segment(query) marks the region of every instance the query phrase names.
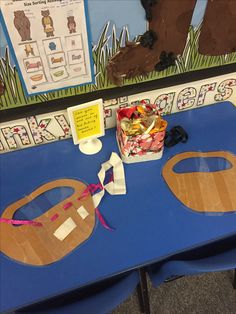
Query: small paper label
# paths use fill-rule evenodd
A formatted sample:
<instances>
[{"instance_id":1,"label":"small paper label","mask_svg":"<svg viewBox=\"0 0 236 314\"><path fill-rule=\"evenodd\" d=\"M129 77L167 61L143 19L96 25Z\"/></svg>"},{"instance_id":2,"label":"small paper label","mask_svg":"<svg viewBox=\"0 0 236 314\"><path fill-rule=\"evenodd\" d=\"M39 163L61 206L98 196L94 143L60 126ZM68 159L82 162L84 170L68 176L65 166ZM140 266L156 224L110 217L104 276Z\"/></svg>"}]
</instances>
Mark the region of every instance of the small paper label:
<instances>
[{"instance_id":1,"label":"small paper label","mask_svg":"<svg viewBox=\"0 0 236 314\"><path fill-rule=\"evenodd\" d=\"M103 136L105 134L104 127L104 120L103 99L98 99L93 101L92 101L75 106L67 108L68 115L73 139L75 145L88 140Z\"/></svg>"},{"instance_id":2,"label":"small paper label","mask_svg":"<svg viewBox=\"0 0 236 314\"><path fill-rule=\"evenodd\" d=\"M80 215L83 220L89 215L89 214L86 209L82 206L81 207L77 209L78 214Z\"/></svg>"},{"instance_id":3,"label":"small paper label","mask_svg":"<svg viewBox=\"0 0 236 314\"><path fill-rule=\"evenodd\" d=\"M75 124L76 133L79 140L81 140L88 137L102 133L101 132L100 121L99 108L99 104L94 104L94 105L76 110L73 112L73 116Z\"/></svg>"},{"instance_id":4,"label":"small paper label","mask_svg":"<svg viewBox=\"0 0 236 314\"><path fill-rule=\"evenodd\" d=\"M76 228L76 225L72 218L69 217L64 223L62 223L60 227L53 233L55 237L62 241Z\"/></svg>"}]
</instances>

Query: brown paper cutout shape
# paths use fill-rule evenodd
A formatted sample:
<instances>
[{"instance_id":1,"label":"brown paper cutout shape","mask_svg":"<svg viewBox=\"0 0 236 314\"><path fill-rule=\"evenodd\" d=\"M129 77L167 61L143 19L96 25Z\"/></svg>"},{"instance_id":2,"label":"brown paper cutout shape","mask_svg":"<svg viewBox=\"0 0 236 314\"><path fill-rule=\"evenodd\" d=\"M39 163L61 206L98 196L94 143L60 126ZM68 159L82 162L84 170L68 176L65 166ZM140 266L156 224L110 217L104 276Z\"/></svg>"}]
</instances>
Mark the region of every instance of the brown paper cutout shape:
<instances>
[{"instance_id":1,"label":"brown paper cutout shape","mask_svg":"<svg viewBox=\"0 0 236 314\"><path fill-rule=\"evenodd\" d=\"M152 18L148 24L148 29L156 33L157 39L154 43L151 49L141 46L140 43L132 42L127 42L125 47L122 47L109 61L107 65L107 70L108 76L111 82L117 85L122 85L123 78L129 79L139 75L145 75L154 70L156 65L161 61L162 52L171 53L175 56L182 54L185 46L189 28L196 1L197 0L159 0L154 2L150 9L150 11Z\"/></svg>"},{"instance_id":2,"label":"brown paper cutout shape","mask_svg":"<svg viewBox=\"0 0 236 314\"><path fill-rule=\"evenodd\" d=\"M236 50L236 0L208 0L207 6L200 34L199 41L199 51L201 54L214 56L219 55L235 52Z\"/></svg>"},{"instance_id":3,"label":"brown paper cutout shape","mask_svg":"<svg viewBox=\"0 0 236 314\"><path fill-rule=\"evenodd\" d=\"M72 195L51 208L45 213L33 220L42 223L42 227L27 225L16 226L5 223L1 223L0 228L0 251L9 257L20 262L32 265L36 265L40 266L50 264L59 260L65 256L73 250L90 236L93 230L95 223L95 213L93 200L90 194L81 200L78 199L86 188L85 184L79 181L70 179L62 179L49 182L39 187L29 195L8 206L4 211L1 218L12 219L15 212L23 206L33 200L38 196L51 189L61 187L71 187L75 190ZM67 225L73 222L73 224L69 226L71 230L64 231L69 233L63 240L59 240L53 233L67 220ZM83 206L87 213L85 218L76 211ZM63 209L63 205L71 201L73 205L66 209L68 210ZM54 222L49 219L56 214L60 215Z\"/></svg>"},{"instance_id":4,"label":"brown paper cutout shape","mask_svg":"<svg viewBox=\"0 0 236 314\"><path fill-rule=\"evenodd\" d=\"M236 156L228 152L220 151L216 151L214 152L186 152L178 154L169 160L167 162L163 168L162 174L167 184L173 193L184 205L197 212L210 212L219 213L236 211ZM228 169L211 172L200 172L178 173L173 171L174 166L179 162L183 160L197 157L201 158L212 157L217 157L224 158L232 164L232 168Z\"/></svg>"}]
</instances>

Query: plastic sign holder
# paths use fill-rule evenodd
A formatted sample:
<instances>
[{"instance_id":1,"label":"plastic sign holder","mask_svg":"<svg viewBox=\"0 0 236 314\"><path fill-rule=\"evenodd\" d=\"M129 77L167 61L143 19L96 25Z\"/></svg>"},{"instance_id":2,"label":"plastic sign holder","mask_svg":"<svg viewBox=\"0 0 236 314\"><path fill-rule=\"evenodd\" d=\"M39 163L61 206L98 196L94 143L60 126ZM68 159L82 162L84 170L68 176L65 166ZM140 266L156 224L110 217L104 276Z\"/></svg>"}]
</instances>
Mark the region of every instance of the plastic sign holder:
<instances>
[{"instance_id":1,"label":"plastic sign holder","mask_svg":"<svg viewBox=\"0 0 236 314\"><path fill-rule=\"evenodd\" d=\"M68 115L70 123L72 133L73 141L75 145L79 144L79 148L81 152L85 154L90 155L97 153L101 150L102 146L102 142L97 138L105 135L104 126L104 118L103 103L102 99L98 99L90 102L75 106L67 108Z\"/></svg>"}]
</instances>

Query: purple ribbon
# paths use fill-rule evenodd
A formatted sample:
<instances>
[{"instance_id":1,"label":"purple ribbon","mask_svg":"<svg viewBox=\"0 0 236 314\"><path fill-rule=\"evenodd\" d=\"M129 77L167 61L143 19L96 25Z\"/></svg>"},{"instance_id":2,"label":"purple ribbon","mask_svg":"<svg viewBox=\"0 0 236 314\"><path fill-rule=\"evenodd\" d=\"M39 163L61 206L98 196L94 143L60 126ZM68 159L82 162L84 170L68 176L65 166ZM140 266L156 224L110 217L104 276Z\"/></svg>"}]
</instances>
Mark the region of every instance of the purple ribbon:
<instances>
[{"instance_id":1,"label":"purple ribbon","mask_svg":"<svg viewBox=\"0 0 236 314\"><path fill-rule=\"evenodd\" d=\"M1 218L0 216L0 222L9 223L7 224L16 225L26 225L39 226L43 226L43 224L42 223L31 220L20 220ZM94 194L99 190L103 190L104 188L101 183L97 183L99 184L91 184L87 186L87 187L82 193L80 197L78 197L78 201L84 198L90 194ZM102 215L98 209L99 208L95 208L95 211L97 216L103 227L107 229L108 230L113 231L115 230L108 226ZM74 204L72 202L68 202L63 205L63 209L66 210ZM60 215L56 214L55 215L51 217L51 221L52 221L56 220L59 216ZM112 181L113 181L113 174L111 174L108 183Z\"/></svg>"},{"instance_id":2,"label":"purple ribbon","mask_svg":"<svg viewBox=\"0 0 236 314\"><path fill-rule=\"evenodd\" d=\"M40 226L40 227L44 225L42 223L30 220L18 220L12 219L0 218L0 222L9 223L7 224L16 225L27 225Z\"/></svg>"},{"instance_id":3,"label":"purple ribbon","mask_svg":"<svg viewBox=\"0 0 236 314\"><path fill-rule=\"evenodd\" d=\"M97 216L99 220L103 226L105 228L110 231L114 231L114 229L109 226L104 219L98 208L95 208L95 211Z\"/></svg>"}]
</instances>

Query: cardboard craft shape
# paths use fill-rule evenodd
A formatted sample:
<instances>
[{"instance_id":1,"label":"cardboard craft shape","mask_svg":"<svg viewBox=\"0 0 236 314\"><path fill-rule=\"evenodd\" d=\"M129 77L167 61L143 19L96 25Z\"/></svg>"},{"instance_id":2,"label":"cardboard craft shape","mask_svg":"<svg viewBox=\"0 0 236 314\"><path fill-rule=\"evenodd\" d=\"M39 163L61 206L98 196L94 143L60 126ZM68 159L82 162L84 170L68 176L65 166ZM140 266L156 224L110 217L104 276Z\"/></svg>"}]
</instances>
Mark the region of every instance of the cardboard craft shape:
<instances>
[{"instance_id":1,"label":"cardboard craft shape","mask_svg":"<svg viewBox=\"0 0 236 314\"><path fill-rule=\"evenodd\" d=\"M15 226L11 224L1 223L0 234L0 251L9 257L20 262L33 265L46 265L55 262L59 260L69 253L88 238L92 233L95 223L95 213L93 200L90 194L81 200L78 200L78 198L86 188L85 184L79 181L70 179L60 179L48 183L41 186L30 194L7 207L0 218L12 219L15 212L23 206L33 200L38 196L53 188L64 187L71 187L75 190L72 195L54 206L42 215L33 220L42 223L41 227L38 226L26 225ZM70 202L74 204L65 210L62 206ZM55 214L59 215L57 219L52 221L51 219Z\"/></svg>"},{"instance_id":2,"label":"cardboard craft shape","mask_svg":"<svg viewBox=\"0 0 236 314\"><path fill-rule=\"evenodd\" d=\"M236 156L229 152L221 151L216 151L214 152L186 152L178 154L169 160L167 162L163 168L162 174L167 184L175 196L186 206L198 212L212 212L219 213L236 211ZM211 172L200 172L178 173L174 172L173 168L180 161L190 158L197 158L195 157L202 158L213 157L225 159L231 163L232 167L228 169Z\"/></svg>"}]
</instances>

